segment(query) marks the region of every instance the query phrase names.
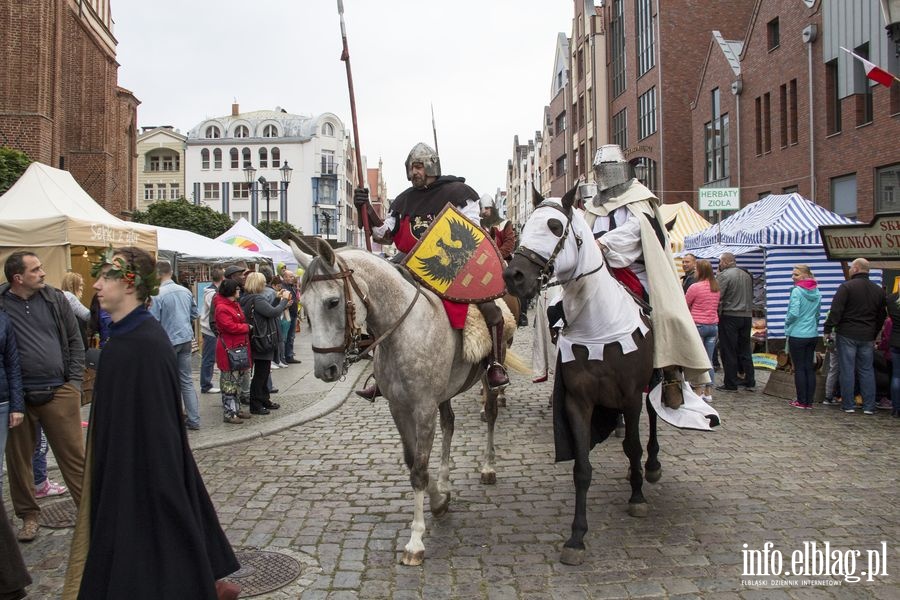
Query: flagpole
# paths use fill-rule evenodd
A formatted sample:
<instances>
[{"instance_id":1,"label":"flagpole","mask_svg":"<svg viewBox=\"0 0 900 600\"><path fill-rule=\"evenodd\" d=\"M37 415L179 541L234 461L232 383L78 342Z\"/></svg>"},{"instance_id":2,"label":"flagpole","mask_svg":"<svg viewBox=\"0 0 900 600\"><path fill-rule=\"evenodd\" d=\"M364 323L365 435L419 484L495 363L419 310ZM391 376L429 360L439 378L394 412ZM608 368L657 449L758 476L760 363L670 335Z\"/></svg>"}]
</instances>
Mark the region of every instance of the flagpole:
<instances>
[{"instance_id":1,"label":"flagpole","mask_svg":"<svg viewBox=\"0 0 900 600\"><path fill-rule=\"evenodd\" d=\"M358 123L355 99L347 37L344 17L343 0L337 0L341 31L343 49L340 59L345 62L349 93L353 134L355 145L355 154L359 188L365 188L365 174L362 168L361 151L358 130ZM371 231L368 216L368 211L365 207L361 209L365 241L367 251L372 252L370 235Z\"/></svg>"},{"instance_id":2,"label":"flagpole","mask_svg":"<svg viewBox=\"0 0 900 600\"><path fill-rule=\"evenodd\" d=\"M885 74L892 78L893 81L900 82L900 78L889 71L880 67L874 63L860 56L854 52L843 47L839 46L840 49L846 52L856 59L860 61L865 65L870 66L866 71L866 77L887 87L891 87L882 81L870 75L870 70L877 70L877 72Z\"/></svg>"}]
</instances>

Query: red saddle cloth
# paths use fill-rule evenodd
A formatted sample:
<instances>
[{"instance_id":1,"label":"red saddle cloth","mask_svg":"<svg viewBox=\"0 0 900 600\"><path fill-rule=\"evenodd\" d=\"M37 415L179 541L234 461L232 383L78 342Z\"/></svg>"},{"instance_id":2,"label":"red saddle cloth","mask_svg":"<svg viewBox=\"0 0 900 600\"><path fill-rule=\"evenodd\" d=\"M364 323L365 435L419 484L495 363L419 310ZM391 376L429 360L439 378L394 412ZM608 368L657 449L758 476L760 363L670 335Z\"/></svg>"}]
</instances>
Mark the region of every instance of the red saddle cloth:
<instances>
[{"instance_id":1,"label":"red saddle cloth","mask_svg":"<svg viewBox=\"0 0 900 600\"><path fill-rule=\"evenodd\" d=\"M646 298L643 286L637 276L627 267L621 268L609 267L610 271L615 278L639 298Z\"/></svg>"}]
</instances>

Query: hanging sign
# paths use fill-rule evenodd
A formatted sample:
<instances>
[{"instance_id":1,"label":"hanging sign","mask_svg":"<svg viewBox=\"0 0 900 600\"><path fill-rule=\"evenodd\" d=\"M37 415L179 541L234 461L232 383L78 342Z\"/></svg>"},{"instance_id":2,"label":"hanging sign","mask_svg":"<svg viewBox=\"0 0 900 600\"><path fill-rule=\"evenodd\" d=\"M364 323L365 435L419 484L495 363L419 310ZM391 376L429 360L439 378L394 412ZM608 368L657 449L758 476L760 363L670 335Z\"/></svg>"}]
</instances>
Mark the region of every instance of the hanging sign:
<instances>
[{"instance_id":1,"label":"hanging sign","mask_svg":"<svg viewBox=\"0 0 900 600\"><path fill-rule=\"evenodd\" d=\"M739 188L702 188L698 190L699 194L699 210L710 211L735 211L740 209L740 199Z\"/></svg>"}]
</instances>

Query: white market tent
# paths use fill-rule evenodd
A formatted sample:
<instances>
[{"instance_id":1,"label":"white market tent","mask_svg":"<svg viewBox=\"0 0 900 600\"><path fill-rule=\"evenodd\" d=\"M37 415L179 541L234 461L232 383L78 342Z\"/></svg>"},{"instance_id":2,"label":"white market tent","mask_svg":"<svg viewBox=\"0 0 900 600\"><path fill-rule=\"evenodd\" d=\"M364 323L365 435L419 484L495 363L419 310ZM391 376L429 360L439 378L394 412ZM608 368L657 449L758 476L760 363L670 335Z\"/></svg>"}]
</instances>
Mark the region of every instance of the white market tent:
<instances>
[{"instance_id":1,"label":"white market tent","mask_svg":"<svg viewBox=\"0 0 900 600\"><path fill-rule=\"evenodd\" d=\"M735 254L738 266L746 269L757 278L764 279L766 317L769 338L784 338L784 322L792 286L791 272L794 264L806 264L812 269L822 294L820 332L835 291L846 280L840 262L827 260L818 229L818 225L848 224L857 222L831 212L795 193L783 195L771 195L750 204L715 226L685 238L685 251L709 260L715 265L723 251ZM872 280L880 284L880 273L873 271Z\"/></svg>"},{"instance_id":2,"label":"white market tent","mask_svg":"<svg viewBox=\"0 0 900 600\"><path fill-rule=\"evenodd\" d=\"M275 264L284 263L290 270L295 270L298 264L293 253L277 245L269 238L249 223L245 218L241 218L227 231L215 239L227 244L262 254L272 260Z\"/></svg>"},{"instance_id":3,"label":"white market tent","mask_svg":"<svg viewBox=\"0 0 900 600\"><path fill-rule=\"evenodd\" d=\"M228 244L188 231L157 226L159 253L176 257L179 262L207 262L211 263L233 261L240 261L251 263L269 262L269 258L261 253L251 251L232 245Z\"/></svg>"},{"instance_id":4,"label":"white market tent","mask_svg":"<svg viewBox=\"0 0 900 600\"><path fill-rule=\"evenodd\" d=\"M157 250L157 236L155 228L146 226L141 227L113 216L91 198L68 172L35 162L31 164L20 178L0 199L0 263L15 250L27 249L36 253L43 263L48 283L58 286L64 273L70 269L79 272L88 280L90 266L83 254L88 253L91 258L101 249L110 245L117 246L134 245L155 254Z\"/></svg>"}]
</instances>

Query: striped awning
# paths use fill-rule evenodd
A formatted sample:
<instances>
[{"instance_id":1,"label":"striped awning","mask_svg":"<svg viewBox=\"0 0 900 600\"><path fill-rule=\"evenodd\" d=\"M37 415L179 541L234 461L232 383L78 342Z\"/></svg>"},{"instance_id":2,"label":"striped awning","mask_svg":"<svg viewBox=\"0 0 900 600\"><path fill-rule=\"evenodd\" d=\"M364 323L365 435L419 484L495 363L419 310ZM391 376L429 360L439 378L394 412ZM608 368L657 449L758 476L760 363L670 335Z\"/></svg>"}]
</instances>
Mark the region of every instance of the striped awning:
<instances>
[{"instance_id":1,"label":"striped awning","mask_svg":"<svg viewBox=\"0 0 900 600\"><path fill-rule=\"evenodd\" d=\"M686 236L697 233L709 228L711 224L698 213L686 201L673 204L663 204L660 208L660 212L667 226L674 218L675 224L669 232L670 241L673 253L680 253L684 248L684 240Z\"/></svg>"}]
</instances>

